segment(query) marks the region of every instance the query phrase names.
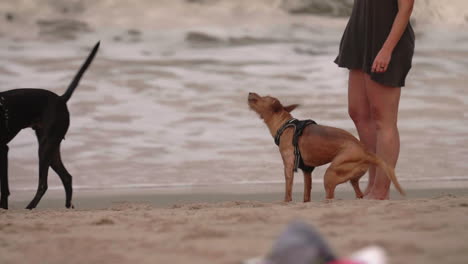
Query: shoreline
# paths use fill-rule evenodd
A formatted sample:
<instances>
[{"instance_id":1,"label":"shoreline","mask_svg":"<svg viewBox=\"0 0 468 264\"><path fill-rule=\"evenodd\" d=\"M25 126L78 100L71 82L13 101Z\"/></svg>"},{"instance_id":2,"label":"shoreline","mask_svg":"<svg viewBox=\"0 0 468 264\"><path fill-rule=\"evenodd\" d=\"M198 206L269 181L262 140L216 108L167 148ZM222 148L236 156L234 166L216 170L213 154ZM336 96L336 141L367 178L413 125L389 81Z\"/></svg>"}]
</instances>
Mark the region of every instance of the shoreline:
<instances>
[{"instance_id":1,"label":"shoreline","mask_svg":"<svg viewBox=\"0 0 468 264\"><path fill-rule=\"evenodd\" d=\"M234 201L253 201L269 203L281 203L284 193L284 183L259 184L230 184L175 187L147 188L86 189L75 189L73 203L76 209L105 209L118 204L129 204L133 203L146 204L156 208L164 208L183 204L204 203L216 203ZM400 200L429 199L447 196L468 196L467 182L424 182L402 182L407 194L406 198L401 195L391 186L391 200L395 201ZM37 209L59 209L64 208L64 191L60 189L48 190L39 204ZM34 196L36 190L12 190L9 202L11 210L23 209ZM353 190L350 185L345 183L338 186L335 193L336 200L355 200ZM324 201L325 193L321 184L317 182L312 188L312 203ZM293 203L302 203L303 183L295 183L293 191ZM361 184L361 188L364 189L365 184Z\"/></svg>"}]
</instances>

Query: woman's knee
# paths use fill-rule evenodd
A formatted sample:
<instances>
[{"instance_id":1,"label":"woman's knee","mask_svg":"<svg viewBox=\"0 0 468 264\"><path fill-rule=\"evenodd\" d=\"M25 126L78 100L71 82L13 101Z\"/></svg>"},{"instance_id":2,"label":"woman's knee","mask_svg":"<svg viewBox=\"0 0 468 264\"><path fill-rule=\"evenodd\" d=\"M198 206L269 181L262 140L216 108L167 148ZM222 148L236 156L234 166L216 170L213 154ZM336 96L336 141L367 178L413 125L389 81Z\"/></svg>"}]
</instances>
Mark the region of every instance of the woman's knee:
<instances>
[{"instance_id":1,"label":"woman's knee","mask_svg":"<svg viewBox=\"0 0 468 264\"><path fill-rule=\"evenodd\" d=\"M348 110L348 114L353 121L356 125L361 124L367 124L371 122L372 121L370 113L367 109L364 109L364 107L355 106L353 105L349 105Z\"/></svg>"},{"instance_id":2,"label":"woman's knee","mask_svg":"<svg viewBox=\"0 0 468 264\"><path fill-rule=\"evenodd\" d=\"M397 128L397 122L396 118L394 118L390 117L390 113L385 112L377 106L371 106L370 109L371 115L377 131L388 130L396 130Z\"/></svg>"}]
</instances>

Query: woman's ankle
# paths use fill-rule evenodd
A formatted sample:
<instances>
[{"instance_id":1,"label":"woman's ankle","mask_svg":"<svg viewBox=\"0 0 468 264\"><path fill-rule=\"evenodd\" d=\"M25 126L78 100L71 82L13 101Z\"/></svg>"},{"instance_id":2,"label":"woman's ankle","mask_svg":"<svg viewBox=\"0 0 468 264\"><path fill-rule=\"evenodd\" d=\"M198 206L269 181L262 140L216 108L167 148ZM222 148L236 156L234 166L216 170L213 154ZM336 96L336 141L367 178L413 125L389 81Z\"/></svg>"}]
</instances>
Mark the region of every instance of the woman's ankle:
<instances>
[{"instance_id":1,"label":"woman's ankle","mask_svg":"<svg viewBox=\"0 0 468 264\"><path fill-rule=\"evenodd\" d=\"M365 196L366 199L381 200L388 200L389 198L389 189L380 189L373 187Z\"/></svg>"}]
</instances>

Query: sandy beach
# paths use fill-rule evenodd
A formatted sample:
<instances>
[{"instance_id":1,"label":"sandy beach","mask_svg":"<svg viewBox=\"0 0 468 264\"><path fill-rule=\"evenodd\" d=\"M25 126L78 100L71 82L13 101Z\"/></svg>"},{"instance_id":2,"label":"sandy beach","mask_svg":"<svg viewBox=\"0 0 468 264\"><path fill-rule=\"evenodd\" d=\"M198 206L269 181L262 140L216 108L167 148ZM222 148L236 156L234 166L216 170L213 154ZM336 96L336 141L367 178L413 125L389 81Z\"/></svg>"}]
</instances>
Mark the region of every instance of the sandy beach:
<instances>
[{"instance_id":1,"label":"sandy beach","mask_svg":"<svg viewBox=\"0 0 468 264\"><path fill-rule=\"evenodd\" d=\"M75 210L57 209L63 206L63 193L52 191L36 210L13 209L9 211L0 210L0 263L192 263L239 263L243 260L267 254L275 239L288 223L299 219L317 228L339 256L346 256L357 250L370 245L382 246L390 257L390 263L426 264L431 263L466 263L468 248L466 242L468 238L468 189L408 189L410 197L402 199L387 201L353 200L350 188L344 187L337 193L338 199L330 203L323 201L324 193L318 188L313 194L313 203L300 203L301 185L295 193L295 202L287 204L281 202L281 186L257 187L262 191L253 193L247 188L203 188L199 190L152 190L90 191L77 194ZM11 205L17 208L27 203L18 201Z\"/></svg>"},{"instance_id":2,"label":"sandy beach","mask_svg":"<svg viewBox=\"0 0 468 264\"><path fill-rule=\"evenodd\" d=\"M322 177L326 167L318 167L313 174L312 203L302 204L302 175L296 173L293 204L282 203L284 186L281 158L264 124L247 106L247 92L273 95L286 104L301 103L294 115L300 119L312 118L321 124L343 128L358 136L347 112L347 72L333 63L353 0L300 1L291 0L140 0L135 2L111 0L42 1L0 1L0 91L23 87L41 87L61 95L92 46L100 39L100 50L69 103L71 126L62 145L62 159L73 177L75 210L65 210L63 188L57 176L50 170L48 191L35 211L23 210L37 189L37 142L32 130L24 130L9 145L10 211L0 210L0 263L237 263L267 254L275 239L290 221L298 219L316 227L341 257L366 246L379 244L388 252L391 264L468 264L468 121L468 5L466 0L450 0L450 4L437 0L416 0L413 19L416 35L416 51L407 85L402 91L399 116L401 150L396 175L409 195L405 198L393 192L390 201L355 200L350 186L346 184L337 188L335 201L325 203Z\"/></svg>"}]
</instances>

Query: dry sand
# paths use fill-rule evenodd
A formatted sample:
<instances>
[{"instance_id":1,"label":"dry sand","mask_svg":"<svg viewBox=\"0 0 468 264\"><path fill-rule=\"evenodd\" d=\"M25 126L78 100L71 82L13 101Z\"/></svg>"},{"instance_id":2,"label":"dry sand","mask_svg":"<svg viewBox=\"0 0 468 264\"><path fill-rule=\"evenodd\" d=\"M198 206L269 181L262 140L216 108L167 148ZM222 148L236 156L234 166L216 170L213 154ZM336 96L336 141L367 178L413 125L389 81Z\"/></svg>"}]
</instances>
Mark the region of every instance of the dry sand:
<instances>
[{"instance_id":1,"label":"dry sand","mask_svg":"<svg viewBox=\"0 0 468 264\"><path fill-rule=\"evenodd\" d=\"M324 192L317 188L313 193L314 202L305 204L300 202L287 204L279 202L282 195L279 185L267 187L263 186L236 187L221 192L218 186L210 192L205 189L180 191L155 190L83 191L76 194L77 207L82 209L69 210L52 208L63 205L63 193L51 191L40 205L43 209L32 210L14 209L8 211L0 210L0 263L195 263L241 263L242 260L267 254L274 240L290 221L299 219L313 225L319 229L339 255L345 256L362 247L376 244L385 248L391 257L391 263L461 263L466 263L468 256L468 193L467 189L409 189L409 198L403 200L381 201L353 200L349 187L342 187L336 195L342 198L329 203L322 201ZM12 204L13 209L26 205L26 201L17 201ZM296 191L295 201L300 201L301 191ZM253 194L252 189L261 189ZM302 186L294 186L299 190Z\"/></svg>"}]
</instances>

